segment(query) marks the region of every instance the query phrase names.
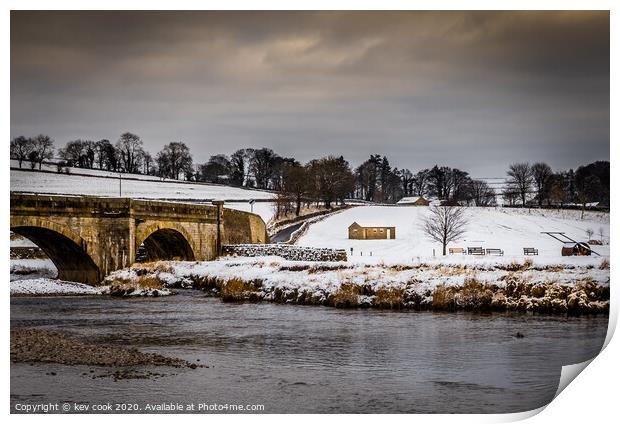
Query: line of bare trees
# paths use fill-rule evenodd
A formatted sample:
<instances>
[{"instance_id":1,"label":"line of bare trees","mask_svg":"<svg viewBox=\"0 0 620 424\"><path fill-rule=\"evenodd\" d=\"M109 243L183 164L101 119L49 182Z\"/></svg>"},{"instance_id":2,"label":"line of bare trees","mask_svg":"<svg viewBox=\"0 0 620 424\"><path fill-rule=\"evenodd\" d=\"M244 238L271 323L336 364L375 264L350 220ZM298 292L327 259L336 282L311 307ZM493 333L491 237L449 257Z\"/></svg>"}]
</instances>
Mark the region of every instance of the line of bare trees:
<instances>
[{"instance_id":1,"label":"line of bare trees","mask_svg":"<svg viewBox=\"0 0 620 424\"><path fill-rule=\"evenodd\" d=\"M599 202L609 206L610 182L610 165L608 161L597 161L587 165L578 167L576 171L571 170L558 172L553 172L551 167L543 162L533 163L515 163L510 165L507 172L508 180L502 194L505 201L512 205L518 202L523 206L534 204L539 207L554 205L562 206L567 203L578 203L582 205L582 220L587 203ZM428 215L423 219L422 229L430 239L441 243L443 255L446 255L446 249L449 242L457 240L465 233L468 223L464 208L454 205L436 206L430 206ZM587 239L591 239L594 232L592 229L586 229ZM603 228L599 229L600 239L604 239ZM476 183L468 185L475 192ZM444 192L445 197L449 196L449 192Z\"/></svg>"},{"instance_id":2,"label":"line of bare trees","mask_svg":"<svg viewBox=\"0 0 620 424\"><path fill-rule=\"evenodd\" d=\"M555 172L546 163L514 163L508 167L506 185L499 193L484 180L472 178L467 172L460 169L437 165L413 173L408 169L392 167L387 157L376 153L353 170L343 157L326 156L303 164L294 158L281 156L271 149L239 149L230 155L218 154L211 156L206 163L195 164L189 147L181 141L168 143L154 156L144 149L142 138L133 133L125 131L114 144L106 138L98 141L78 139L70 141L57 152L60 159L56 166L59 172L67 167L75 167L152 175L164 178L220 183L232 186L272 190L278 192L278 214L299 213L303 204L313 202L329 207L334 203L350 198L383 203L394 203L406 196L422 196L439 199L446 205L493 206L501 194L504 204L514 206L583 204L598 202L609 205L609 161L600 161L572 170ZM20 168L27 161L32 168L41 168L42 163L54 156L54 140L43 134L30 138L20 136L11 140L11 158L17 160Z\"/></svg>"},{"instance_id":3,"label":"line of bare trees","mask_svg":"<svg viewBox=\"0 0 620 424\"><path fill-rule=\"evenodd\" d=\"M394 203L406 196L422 196L440 199L446 204L463 204L479 206L490 206L496 204L496 191L485 181L471 178L468 173L459 169L436 165L431 168L421 170L414 174L408 169L391 168L387 157L378 155L371 155L369 159L355 169L356 183L354 197L368 201L387 203Z\"/></svg>"},{"instance_id":4,"label":"line of bare trees","mask_svg":"<svg viewBox=\"0 0 620 424\"><path fill-rule=\"evenodd\" d=\"M578 167L576 171L571 170L554 172L548 164L541 162L532 164L526 163L515 163L510 166L507 172L507 183L502 193L504 204L525 206L529 205L546 206L557 206L562 207L568 204L581 204L583 211L588 203L599 203L608 207L610 192L610 163L606 161L597 161L587 165Z\"/></svg>"},{"instance_id":5,"label":"line of bare trees","mask_svg":"<svg viewBox=\"0 0 620 424\"><path fill-rule=\"evenodd\" d=\"M114 144L106 139L97 141L78 139L70 141L58 151L57 171L61 172L69 167L104 170L115 172L152 175L165 178L218 183L234 186L271 190L277 192L277 215L293 213L299 215L302 205L316 203L328 208L350 196L355 187L355 177L348 162L342 157L328 156L302 164L293 158L282 157L270 149L240 149L229 156L222 154L213 155L206 163L195 165L189 147L182 142L172 142L166 145L154 157L144 149L142 139L134 133L124 132ZM34 138L17 137L11 141L11 158L17 160L20 168L28 160L33 168L54 156L53 139L42 135Z\"/></svg>"},{"instance_id":6,"label":"line of bare trees","mask_svg":"<svg viewBox=\"0 0 620 424\"><path fill-rule=\"evenodd\" d=\"M71 167L106 170L107 171L160 176L164 178L191 180L194 176L193 160L189 148L182 142L172 142L168 144L154 157L144 149L142 139L136 134L129 132L124 132L114 144L108 138L97 141L78 139L67 142L65 146L57 151L60 160L56 162L58 171ZM17 160L20 169L25 161L29 161L31 168L41 168L43 162L53 158L55 152L54 142L49 136L41 135L31 138L20 136L13 139L10 146L11 158Z\"/></svg>"},{"instance_id":7,"label":"line of bare trees","mask_svg":"<svg viewBox=\"0 0 620 424\"><path fill-rule=\"evenodd\" d=\"M260 149L239 149L229 156L222 154L213 155L207 162L198 166L197 180L216 183L224 183L234 186L272 190L278 193L276 200L276 217L293 213L298 216L303 205L316 203L330 209L334 203L343 203L346 198L350 196L355 186L355 177L348 162L343 157L329 156L312 160L303 164L293 158L283 157L268 148Z\"/></svg>"},{"instance_id":8,"label":"line of bare trees","mask_svg":"<svg viewBox=\"0 0 620 424\"><path fill-rule=\"evenodd\" d=\"M11 158L17 160L20 168L21 168L24 161L29 161L31 168L41 168L43 162L53 157L54 150L53 141L48 135L41 134L31 138L28 138L21 136L14 138L10 143L10 150Z\"/></svg>"},{"instance_id":9,"label":"line of bare trees","mask_svg":"<svg viewBox=\"0 0 620 424\"><path fill-rule=\"evenodd\" d=\"M226 183L233 186L273 190L278 193L276 204L276 216L292 214L299 215L303 204L320 203L326 208L331 208L333 203L342 202L353 193L355 185L355 177L348 162L343 157L329 156L312 160L304 165L293 158L282 157L269 148L259 149L239 149L229 156L221 154L212 156L205 164L199 165L197 179L201 181L220 183Z\"/></svg>"}]
</instances>

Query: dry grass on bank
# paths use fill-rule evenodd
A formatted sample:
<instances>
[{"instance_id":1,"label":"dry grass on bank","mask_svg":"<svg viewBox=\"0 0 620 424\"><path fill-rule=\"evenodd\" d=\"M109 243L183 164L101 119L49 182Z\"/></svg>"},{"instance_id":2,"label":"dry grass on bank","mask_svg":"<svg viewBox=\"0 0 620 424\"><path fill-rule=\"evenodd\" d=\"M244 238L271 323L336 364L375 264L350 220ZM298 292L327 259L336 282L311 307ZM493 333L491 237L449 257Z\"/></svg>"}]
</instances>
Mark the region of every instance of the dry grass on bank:
<instances>
[{"instance_id":1,"label":"dry grass on bank","mask_svg":"<svg viewBox=\"0 0 620 424\"><path fill-rule=\"evenodd\" d=\"M247 300L258 300L258 292L261 286L261 281L256 281L246 282L239 279L231 279L220 285L220 296L223 302L235 302Z\"/></svg>"},{"instance_id":2,"label":"dry grass on bank","mask_svg":"<svg viewBox=\"0 0 620 424\"><path fill-rule=\"evenodd\" d=\"M402 309L406 303L405 298L405 290L402 288L392 288L382 287L375 292L375 296L373 300L373 305L378 308L383 309Z\"/></svg>"},{"instance_id":3,"label":"dry grass on bank","mask_svg":"<svg viewBox=\"0 0 620 424\"><path fill-rule=\"evenodd\" d=\"M362 293L362 289L357 285L350 283L343 283L337 291L333 294L328 302L333 306L342 308L343 307L355 307L359 306L360 302L360 296Z\"/></svg>"}]
</instances>

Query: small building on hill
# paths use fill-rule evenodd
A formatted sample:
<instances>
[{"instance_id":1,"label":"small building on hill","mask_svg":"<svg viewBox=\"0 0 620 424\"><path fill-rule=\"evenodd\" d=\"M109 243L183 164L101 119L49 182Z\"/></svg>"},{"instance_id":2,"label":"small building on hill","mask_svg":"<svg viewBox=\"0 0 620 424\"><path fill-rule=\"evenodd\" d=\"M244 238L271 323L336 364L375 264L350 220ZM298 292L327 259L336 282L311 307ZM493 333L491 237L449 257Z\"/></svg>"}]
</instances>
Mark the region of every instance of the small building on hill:
<instances>
[{"instance_id":1,"label":"small building on hill","mask_svg":"<svg viewBox=\"0 0 620 424\"><path fill-rule=\"evenodd\" d=\"M394 226L389 226L373 223L360 223L354 222L348 227L349 239L371 240L380 239L395 239L395 235L396 231Z\"/></svg>"},{"instance_id":2,"label":"small building on hill","mask_svg":"<svg viewBox=\"0 0 620 424\"><path fill-rule=\"evenodd\" d=\"M417 196L413 197L404 197L396 203L398 204L396 205L407 206L429 206L430 202L428 200L421 196Z\"/></svg>"}]
</instances>

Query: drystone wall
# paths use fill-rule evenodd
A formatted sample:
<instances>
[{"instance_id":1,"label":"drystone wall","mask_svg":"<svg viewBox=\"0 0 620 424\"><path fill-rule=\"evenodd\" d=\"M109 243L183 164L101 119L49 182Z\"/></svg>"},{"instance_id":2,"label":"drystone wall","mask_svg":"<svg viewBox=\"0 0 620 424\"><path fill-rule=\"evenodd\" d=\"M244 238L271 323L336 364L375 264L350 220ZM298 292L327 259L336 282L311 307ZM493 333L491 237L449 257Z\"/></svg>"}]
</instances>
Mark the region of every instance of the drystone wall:
<instances>
[{"instance_id":1,"label":"drystone wall","mask_svg":"<svg viewBox=\"0 0 620 424\"><path fill-rule=\"evenodd\" d=\"M237 245L224 245L222 248L223 255L234 256L254 257L259 256L278 256L288 260L305 261L347 261L347 256L346 251L342 249L315 248L282 244L241 244Z\"/></svg>"}]
</instances>

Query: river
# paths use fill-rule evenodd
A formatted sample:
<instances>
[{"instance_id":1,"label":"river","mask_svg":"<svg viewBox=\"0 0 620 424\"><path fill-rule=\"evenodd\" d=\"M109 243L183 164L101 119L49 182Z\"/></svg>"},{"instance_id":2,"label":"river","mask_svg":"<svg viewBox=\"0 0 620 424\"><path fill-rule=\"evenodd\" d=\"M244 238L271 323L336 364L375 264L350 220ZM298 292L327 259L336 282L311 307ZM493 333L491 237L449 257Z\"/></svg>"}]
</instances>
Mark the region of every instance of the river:
<instances>
[{"instance_id":1,"label":"river","mask_svg":"<svg viewBox=\"0 0 620 424\"><path fill-rule=\"evenodd\" d=\"M176 296L161 298L122 299L106 297L15 297L11 299L11 325L61 330L96 341L133 347L204 364L210 368L150 369L165 375L155 379L128 379L116 381L108 377L91 378L107 370L97 367L48 364L11 364L11 403L68 402L106 403L129 402L140 404L167 402L237 404L262 404L266 413L504 413L530 410L548 403L557 389L562 365L581 362L595 356L602 346L607 328L608 316L571 317L517 313L466 313L398 312L259 303L223 303L219 299L206 297L200 292L188 290ZM518 331L525 337L514 337Z\"/></svg>"}]
</instances>

